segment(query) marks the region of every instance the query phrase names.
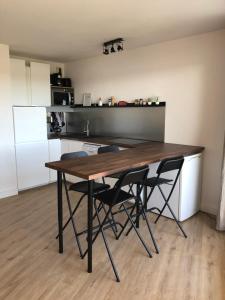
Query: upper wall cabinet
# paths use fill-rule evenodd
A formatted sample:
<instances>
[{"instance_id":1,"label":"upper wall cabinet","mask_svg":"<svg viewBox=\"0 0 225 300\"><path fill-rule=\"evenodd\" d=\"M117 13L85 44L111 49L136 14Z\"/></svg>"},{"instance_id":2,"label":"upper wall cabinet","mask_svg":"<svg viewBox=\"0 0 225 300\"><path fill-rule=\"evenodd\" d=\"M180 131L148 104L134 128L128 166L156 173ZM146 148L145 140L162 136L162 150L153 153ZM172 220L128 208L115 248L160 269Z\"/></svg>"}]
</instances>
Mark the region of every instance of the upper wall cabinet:
<instances>
[{"instance_id":1,"label":"upper wall cabinet","mask_svg":"<svg viewBox=\"0 0 225 300\"><path fill-rule=\"evenodd\" d=\"M31 62L30 65L30 82L31 100L31 104L35 106L49 106L51 105L50 84L50 65L48 64L43 63Z\"/></svg>"},{"instance_id":2,"label":"upper wall cabinet","mask_svg":"<svg viewBox=\"0 0 225 300\"><path fill-rule=\"evenodd\" d=\"M27 90L27 86L26 69L25 60L17 59L12 58L14 59L10 59L10 63L11 81L11 93L12 105L16 105L23 106L30 105Z\"/></svg>"},{"instance_id":3,"label":"upper wall cabinet","mask_svg":"<svg viewBox=\"0 0 225 300\"><path fill-rule=\"evenodd\" d=\"M26 61L22 59L18 59L10 58L11 74L11 81L12 101L12 105L19 106L51 106L50 85L50 65L45 63L29 62L26 63Z\"/></svg>"}]
</instances>

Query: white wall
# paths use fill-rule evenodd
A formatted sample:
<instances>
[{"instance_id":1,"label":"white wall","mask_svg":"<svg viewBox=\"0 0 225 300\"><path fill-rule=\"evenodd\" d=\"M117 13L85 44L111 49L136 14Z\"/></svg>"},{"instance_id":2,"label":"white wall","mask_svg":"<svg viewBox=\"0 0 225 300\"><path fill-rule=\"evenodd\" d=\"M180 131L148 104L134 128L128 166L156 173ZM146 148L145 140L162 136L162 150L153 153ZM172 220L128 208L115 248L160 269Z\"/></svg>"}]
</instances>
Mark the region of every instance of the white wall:
<instances>
[{"instance_id":1,"label":"white wall","mask_svg":"<svg viewBox=\"0 0 225 300\"><path fill-rule=\"evenodd\" d=\"M0 102L0 198L6 197L10 195L17 194L16 164L15 158L14 137L13 124L12 109L10 91L10 71L9 50L8 46L0 44Z\"/></svg>"},{"instance_id":2,"label":"white wall","mask_svg":"<svg viewBox=\"0 0 225 300\"><path fill-rule=\"evenodd\" d=\"M223 139L224 141L225 115L225 30L172 41L105 56L103 55L66 64L66 75L72 77L75 86L76 102L81 102L83 92L91 92L94 99L101 97L106 98L113 95L120 99L128 100L156 95L160 96L160 99L167 102L166 115L166 124L165 141L175 143L194 145L201 145L206 147L204 157L203 175L202 210L216 214L220 192L220 182Z\"/></svg>"}]
</instances>

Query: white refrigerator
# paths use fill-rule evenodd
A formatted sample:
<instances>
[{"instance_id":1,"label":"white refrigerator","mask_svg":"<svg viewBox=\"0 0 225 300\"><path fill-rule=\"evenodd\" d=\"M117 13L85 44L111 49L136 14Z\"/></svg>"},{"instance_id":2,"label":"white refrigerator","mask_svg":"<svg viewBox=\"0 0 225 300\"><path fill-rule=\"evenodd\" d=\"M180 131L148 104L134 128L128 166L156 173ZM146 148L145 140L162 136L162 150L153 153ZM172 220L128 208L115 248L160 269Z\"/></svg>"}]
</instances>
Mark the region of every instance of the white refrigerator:
<instances>
[{"instance_id":1,"label":"white refrigerator","mask_svg":"<svg viewBox=\"0 0 225 300\"><path fill-rule=\"evenodd\" d=\"M49 170L45 166L45 162L49 161L49 155L47 135L46 108L44 107L13 107L14 122L15 142L16 151L17 173L18 189L22 190L46 184L49 182Z\"/></svg>"}]
</instances>

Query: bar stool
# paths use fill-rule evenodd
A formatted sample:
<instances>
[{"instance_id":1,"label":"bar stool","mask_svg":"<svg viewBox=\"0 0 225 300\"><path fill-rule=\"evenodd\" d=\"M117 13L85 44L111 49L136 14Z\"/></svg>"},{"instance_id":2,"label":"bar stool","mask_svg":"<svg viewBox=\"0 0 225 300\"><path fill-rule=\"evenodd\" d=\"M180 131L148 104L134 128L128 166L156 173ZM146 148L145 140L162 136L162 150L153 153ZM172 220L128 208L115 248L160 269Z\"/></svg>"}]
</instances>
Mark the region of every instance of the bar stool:
<instances>
[{"instance_id":1,"label":"bar stool","mask_svg":"<svg viewBox=\"0 0 225 300\"><path fill-rule=\"evenodd\" d=\"M98 154L107 153L111 152L114 153L118 153L120 151L119 146L115 145L109 145L107 146L102 146L98 148ZM120 173L122 172L118 173L112 174L108 176L105 176L109 178L119 179L123 173L124 172ZM134 185L130 185L129 187L129 191L127 192L132 192L133 196L134 195L133 188L132 190L133 186ZM105 179L103 176L102 181L103 179L103 183L105 183Z\"/></svg>"},{"instance_id":2,"label":"bar stool","mask_svg":"<svg viewBox=\"0 0 225 300\"><path fill-rule=\"evenodd\" d=\"M180 157L171 158L162 160L158 167L157 172L157 177L152 177L147 179L145 183L144 192L144 198L145 204L144 204L147 211L150 212L155 210L159 213L155 221L156 224L158 221L165 209L167 207L185 238L187 238L187 236L180 223L177 219L175 214L169 204L169 200L170 200L177 182L181 172L184 161L184 157L182 156L178 156ZM160 209L156 207L153 207L147 210L147 204L151 197L156 187L157 188L158 188L161 194L161 195L165 202L162 208ZM171 171L176 171L176 173L173 179L169 179L161 177L161 175ZM172 186L171 187L167 197L165 194L162 187L166 185ZM147 187L150 187L150 191L149 195L147 195Z\"/></svg>"},{"instance_id":3,"label":"bar stool","mask_svg":"<svg viewBox=\"0 0 225 300\"><path fill-rule=\"evenodd\" d=\"M120 151L118 146L116 145L110 145L108 146L102 146L98 148L98 154L108 153L112 152L110 153L118 153ZM121 173L115 173L117 174L113 174L109 176L105 176L111 178L119 179L121 175ZM105 183L105 181L104 177L102 177L103 183Z\"/></svg>"},{"instance_id":4,"label":"bar stool","mask_svg":"<svg viewBox=\"0 0 225 300\"><path fill-rule=\"evenodd\" d=\"M66 178L65 173L62 174L63 178L63 181L65 189L67 202L69 211L69 215L70 215L63 227L63 232L67 226L70 222L71 221L76 241L78 246L79 252L82 258L83 254L79 238L79 235L75 224L74 217L73 217L85 196L87 196L88 192L88 182L86 181L82 181L70 184L68 184ZM88 154L84 151L80 151L76 152L66 153L61 156L61 160L66 160L75 158L79 158L88 156ZM95 195L95 193L100 193L110 188L110 185L103 183L93 182L93 195ZM82 195L73 210L72 209L71 201L69 195L69 191L73 191L81 193ZM58 235L55 237L58 238Z\"/></svg>"},{"instance_id":5,"label":"bar stool","mask_svg":"<svg viewBox=\"0 0 225 300\"><path fill-rule=\"evenodd\" d=\"M122 190L123 187L132 184L139 184L138 193L135 197L136 201L143 203L140 200L140 194L142 190L145 179L146 180L149 169L147 165L143 167L129 170L123 173L122 175L116 183L113 188L110 189L101 193L96 193L95 195L94 206L96 213L99 225L99 229L93 238L92 243L94 243L100 232L101 234L112 266L117 282L121 281L120 280L115 264L113 260L111 252L105 234L105 230L104 226L108 218L112 212L112 209L116 206L122 206L127 218L121 231L119 235L120 235L126 226L127 223L130 222L132 227L135 231L138 238L144 247L149 257L152 257L151 251L149 249L141 235L136 227L132 217L133 212L136 206L136 204L132 206L132 209L130 213L125 205L129 200L135 198L132 194ZM99 214L97 202L103 203L108 208L105 212L105 216L102 222ZM149 225L146 214L145 219L150 229ZM144 209L142 205L142 210L145 215ZM83 257L87 254L87 250L86 250Z\"/></svg>"}]
</instances>

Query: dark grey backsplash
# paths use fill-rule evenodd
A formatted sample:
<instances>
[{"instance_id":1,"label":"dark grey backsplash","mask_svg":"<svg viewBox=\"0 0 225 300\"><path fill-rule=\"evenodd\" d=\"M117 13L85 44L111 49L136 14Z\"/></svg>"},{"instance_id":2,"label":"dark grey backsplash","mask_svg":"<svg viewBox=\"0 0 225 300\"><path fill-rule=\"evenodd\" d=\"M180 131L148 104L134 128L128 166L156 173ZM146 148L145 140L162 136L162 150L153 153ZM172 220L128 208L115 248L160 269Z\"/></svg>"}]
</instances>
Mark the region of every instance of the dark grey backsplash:
<instances>
[{"instance_id":1,"label":"dark grey backsplash","mask_svg":"<svg viewBox=\"0 0 225 300\"><path fill-rule=\"evenodd\" d=\"M156 141L164 141L165 121L165 107L129 107L125 108L83 108L75 112L66 112L67 128L67 132L81 133L84 129L85 124L88 119L90 122L90 134L93 135L114 136L143 139L148 139Z\"/></svg>"}]
</instances>

